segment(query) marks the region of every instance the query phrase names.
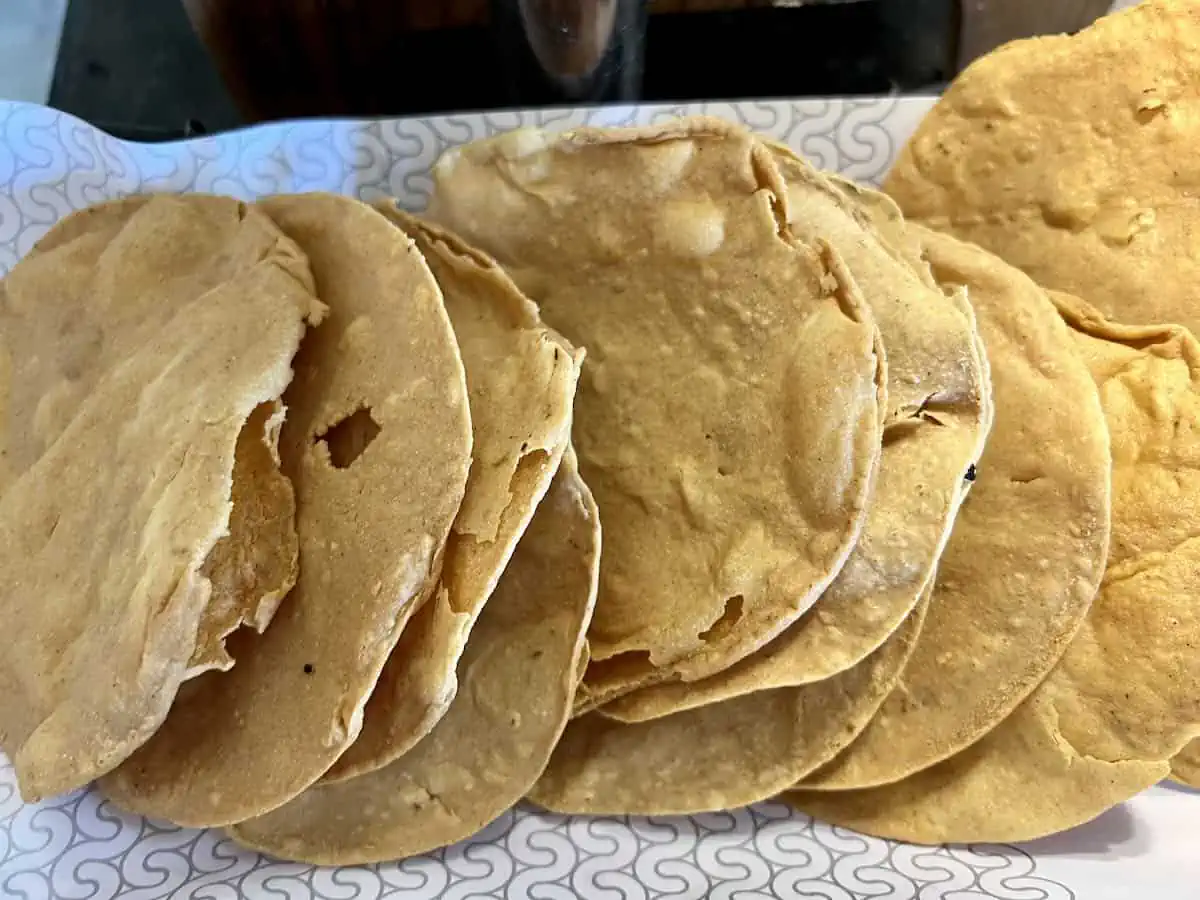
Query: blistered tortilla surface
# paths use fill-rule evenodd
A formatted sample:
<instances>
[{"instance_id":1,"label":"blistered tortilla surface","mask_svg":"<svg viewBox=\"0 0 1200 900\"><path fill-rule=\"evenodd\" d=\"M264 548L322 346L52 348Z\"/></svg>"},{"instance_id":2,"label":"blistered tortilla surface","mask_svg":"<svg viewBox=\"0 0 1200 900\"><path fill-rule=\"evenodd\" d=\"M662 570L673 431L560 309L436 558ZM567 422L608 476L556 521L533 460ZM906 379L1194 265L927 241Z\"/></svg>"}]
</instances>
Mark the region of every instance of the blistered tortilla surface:
<instances>
[{"instance_id":1,"label":"blistered tortilla surface","mask_svg":"<svg viewBox=\"0 0 1200 900\"><path fill-rule=\"evenodd\" d=\"M767 646L719 673L696 682L675 682L642 689L601 707L604 715L626 722L642 721L759 690L820 681L856 665L881 645L911 612L933 573L962 499L969 467L978 461L992 419L990 378L973 314L961 291L945 294L924 276L922 261L908 259L889 242L906 233L902 217L891 200L870 190L828 180L784 148L775 146L776 159L788 184L788 215L792 230L804 240L827 239L842 257L874 314L888 358L888 404L879 471L863 531L845 566L814 607Z\"/></svg>"},{"instance_id":2,"label":"blistered tortilla surface","mask_svg":"<svg viewBox=\"0 0 1200 900\"><path fill-rule=\"evenodd\" d=\"M1200 5L1180 0L1149 0L1100 20L1074 36L1050 36L1015 42L976 61L956 78L904 148L885 185L907 215L985 247L1031 275L1039 284L1080 296L1117 321L1154 324L1176 322L1198 331L1200 319L1193 297L1200 275L1200 257L1194 251L1200 216L1196 195L1200 171L1194 151L1200 128Z\"/></svg>"},{"instance_id":3,"label":"blistered tortilla surface","mask_svg":"<svg viewBox=\"0 0 1200 900\"><path fill-rule=\"evenodd\" d=\"M794 240L786 230L786 188L768 152L747 133L714 119L691 119L643 129L588 129L556 135L524 130L452 151L438 163L430 214L495 256L540 309L546 322L589 353L576 403L574 435L583 473L605 514L605 548L597 610L589 638L593 660L581 692L587 706L666 677L701 678L755 651L808 609L840 569L860 530L879 453L884 367L870 314L835 251Z\"/></svg>"}]
</instances>

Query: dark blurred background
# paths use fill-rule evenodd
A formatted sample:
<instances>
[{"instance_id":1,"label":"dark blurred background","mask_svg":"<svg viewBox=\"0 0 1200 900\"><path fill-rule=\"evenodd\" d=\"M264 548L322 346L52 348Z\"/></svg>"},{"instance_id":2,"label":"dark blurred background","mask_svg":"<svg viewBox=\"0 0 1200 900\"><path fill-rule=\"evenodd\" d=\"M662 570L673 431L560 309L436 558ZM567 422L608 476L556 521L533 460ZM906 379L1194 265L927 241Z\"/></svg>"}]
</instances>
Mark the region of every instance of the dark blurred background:
<instances>
[{"instance_id":1,"label":"dark blurred background","mask_svg":"<svg viewBox=\"0 0 1200 900\"><path fill-rule=\"evenodd\" d=\"M124 137L151 140L222 130L253 121L307 115L387 115L637 98L649 101L935 91L969 60L1008 39L1038 33L1076 30L1108 9L1110 0L652 0L361 0L69 0L48 102ZM607 30L608 50L586 47L572 31ZM571 59L595 51L608 54L596 68L585 60L574 78ZM554 40L573 42L556 58Z\"/></svg>"}]
</instances>

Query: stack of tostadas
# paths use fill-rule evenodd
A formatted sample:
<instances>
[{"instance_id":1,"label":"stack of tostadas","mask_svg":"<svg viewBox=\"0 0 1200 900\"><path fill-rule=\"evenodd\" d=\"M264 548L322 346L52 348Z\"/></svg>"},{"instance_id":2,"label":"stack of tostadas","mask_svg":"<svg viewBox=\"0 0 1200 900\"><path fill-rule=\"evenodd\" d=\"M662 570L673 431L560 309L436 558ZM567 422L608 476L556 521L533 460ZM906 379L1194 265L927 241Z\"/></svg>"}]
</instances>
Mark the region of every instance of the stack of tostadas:
<instances>
[{"instance_id":1,"label":"stack of tostadas","mask_svg":"<svg viewBox=\"0 0 1200 900\"><path fill-rule=\"evenodd\" d=\"M1017 42L974 64L948 89L904 152L882 194L814 169L788 149L714 118L683 119L638 129L518 131L446 152L425 215L320 193L243 202L205 195L132 197L65 218L0 283L0 607L11 637L0 663L0 741L30 802L97 781L119 807L193 827L223 826L238 842L285 858L339 865L412 856L471 836L524 796L552 812L689 815L780 796L827 822L920 843L1025 840L1080 824L1165 777L1198 784L1200 722L1200 365L1190 238L1200 227L1189 145L1200 102L1200 10L1185 2L1150 0L1074 36Z\"/></svg>"}]
</instances>

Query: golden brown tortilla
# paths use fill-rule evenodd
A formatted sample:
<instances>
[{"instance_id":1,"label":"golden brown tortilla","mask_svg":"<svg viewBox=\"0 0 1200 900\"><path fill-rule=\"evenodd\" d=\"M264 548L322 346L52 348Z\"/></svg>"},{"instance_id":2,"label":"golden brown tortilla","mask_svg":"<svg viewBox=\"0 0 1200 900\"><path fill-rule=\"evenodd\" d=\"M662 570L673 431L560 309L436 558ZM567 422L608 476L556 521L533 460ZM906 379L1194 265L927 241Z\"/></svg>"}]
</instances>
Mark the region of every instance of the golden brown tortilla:
<instances>
[{"instance_id":1,"label":"golden brown tortilla","mask_svg":"<svg viewBox=\"0 0 1200 900\"><path fill-rule=\"evenodd\" d=\"M148 195L102 203L71 214L54 226L3 281L0 328L12 353L18 353L3 432L7 439L6 456L16 475L30 468L69 424L82 402L101 378L166 323L184 305L253 268L268 253L302 266L299 252L265 216L235 199L202 195Z\"/></svg>"},{"instance_id":2,"label":"golden brown tortilla","mask_svg":"<svg viewBox=\"0 0 1200 900\"><path fill-rule=\"evenodd\" d=\"M1074 349L1070 333L1042 291L1025 276L984 251L920 228L934 276L943 284L967 286L991 364L996 420L973 484L943 555L926 624L898 687L856 741L834 761L804 781L804 788L841 790L887 784L933 765L978 741L1016 708L1058 661L1089 608L1103 572L1109 537L1110 457L1107 431L1095 384Z\"/></svg>"},{"instance_id":3,"label":"golden brown tortilla","mask_svg":"<svg viewBox=\"0 0 1200 900\"><path fill-rule=\"evenodd\" d=\"M1200 343L1179 326L1118 326L1071 296L1052 297L1072 329L1074 344L1098 385L1112 441L1113 499L1111 552L1104 581L1084 623L1055 669L1018 710L967 752L898 783L871 790L820 794L797 792L788 799L820 818L878 835L925 843L1027 840L1083 823L1164 777L1189 740L1200 733L1200 659L1195 652L1200 623L1195 597L1200 589L1200 529L1194 504L1200 485Z\"/></svg>"},{"instance_id":4,"label":"golden brown tortilla","mask_svg":"<svg viewBox=\"0 0 1200 900\"><path fill-rule=\"evenodd\" d=\"M1011 842L1034 839L1084 823L1114 805L1133 796L1165 777L1170 768L1165 763L1134 760L1106 761L1087 756L1062 736L1058 711L1036 690L1013 714L979 742L935 766L892 784L859 790L829 792L791 791L783 797L789 804L824 821L882 837L922 844Z\"/></svg>"},{"instance_id":5,"label":"golden brown tortilla","mask_svg":"<svg viewBox=\"0 0 1200 900\"><path fill-rule=\"evenodd\" d=\"M451 151L437 164L431 214L495 256L539 307L546 322L589 353L577 400L574 435L583 473L604 512L606 533L599 602L589 637L593 661L581 692L587 706L664 677L703 678L759 648L809 608L844 563L860 529L879 452L883 365L870 315L834 250L793 240L786 230L786 190L769 152L747 133L715 119L690 119L642 129L587 129L556 135L526 130Z\"/></svg>"},{"instance_id":6,"label":"golden brown tortilla","mask_svg":"<svg viewBox=\"0 0 1200 900\"><path fill-rule=\"evenodd\" d=\"M423 853L471 836L515 803L541 772L569 716L587 624L594 605L599 570L600 530L596 508L569 452L471 634L459 666L461 686L444 719L407 755L374 772L336 784L314 786L278 810L228 829L236 841L283 858L342 865L390 860Z\"/></svg>"},{"instance_id":7,"label":"golden brown tortilla","mask_svg":"<svg viewBox=\"0 0 1200 900\"><path fill-rule=\"evenodd\" d=\"M262 637L244 631L229 638L236 665L228 672L211 672L189 682L156 736L101 784L110 797L126 808L189 826L229 824L279 806L316 780L354 740L361 728L364 705L405 622L436 583L440 553L463 494L470 459L471 433L463 368L438 287L412 242L369 206L340 196L314 194L266 199L260 206L309 256L319 295L331 309L326 321L308 334L295 361L296 376L285 398L290 410L279 440L283 468L295 486L301 551L300 579Z\"/></svg>"},{"instance_id":8,"label":"golden brown tortilla","mask_svg":"<svg viewBox=\"0 0 1200 900\"><path fill-rule=\"evenodd\" d=\"M213 583L210 599L203 612L189 666L188 678L211 669L228 670L234 661L225 648L225 638L242 625L249 625L262 634L297 578L299 565L299 541L295 527L295 497L290 480L280 471L278 443L284 412L281 402L261 404L249 418L238 439L234 462L229 533L218 541L206 561L201 573Z\"/></svg>"},{"instance_id":9,"label":"golden brown tortilla","mask_svg":"<svg viewBox=\"0 0 1200 900\"><path fill-rule=\"evenodd\" d=\"M457 689L455 668L472 628L557 468L570 436L572 404L583 354L541 325L535 305L522 295L493 260L441 229L406 214L389 202L375 207L414 240L440 286L464 363L474 438L471 469L463 500L448 540L439 589L406 626L366 707L363 732L323 778L327 783L372 771L403 755L435 725L449 707Z\"/></svg>"},{"instance_id":10,"label":"golden brown tortilla","mask_svg":"<svg viewBox=\"0 0 1200 900\"><path fill-rule=\"evenodd\" d=\"M287 385L306 316L319 314L319 306L304 285L304 270L290 268L294 260L267 248L263 258L197 297L176 300L162 284L162 303L175 312L124 345L125 355L76 394L71 418L0 498L0 618L5 622L7 647L0 657L0 745L13 760L23 797L30 802L77 788L121 763L160 726L185 674L211 587L200 568L229 524L235 449L239 434L257 406L274 401ZM19 264L4 299L4 321L25 324L37 319ZM62 285L46 302L76 303L81 311L90 303L86 282ZM28 433L14 434L13 447L30 446ZM134 268L141 260L135 251L125 255Z\"/></svg>"},{"instance_id":11,"label":"golden brown tortilla","mask_svg":"<svg viewBox=\"0 0 1200 900\"><path fill-rule=\"evenodd\" d=\"M1100 20L1076 35L1046 37L1012 43L972 64L955 80L904 149L885 186L909 216L984 246L1044 285L1083 296L1112 317L1131 322L1176 322L1200 330L1193 286L1200 282L1200 256L1193 251L1200 217L1194 186L1200 174L1194 151L1200 118L1200 4L1175 0L1150 0Z\"/></svg>"},{"instance_id":12,"label":"golden brown tortilla","mask_svg":"<svg viewBox=\"0 0 1200 900\"><path fill-rule=\"evenodd\" d=\"M1175 781L1194 788L1200 788L1200 740L1193 740L1178 753L1171 761L1171 778Z\"/></svg>"},{"instance_id":13,"label":"golden brown tortilla","mask_svg":"<svg viewBox=\"0 0 1200 900\"><path fill-rule=\"evenodd\" d=\"M1074 297L1051 294L1074 333L1076 345L1098 385L1113 446L1113 533L1108 565L1099 594L1079 634L1047 683L1060 714L1063 736L1088 755L1112 761L1120 759L1169 760L1200 732L1200 656L1195 651L1200 635L1200 527L1200 345L1188 330L1175 326L1131 326L1114 323Z\"/></svg>"},{"instance_id":14,"label":"golden brown tortilla","mask_svg":"<svg viewBox=\"0 0 1200 900\"><path fill-rule=\"evenodd\" d=\"M902 212L896 202L887 195L832 172L823 172L823 176L846 200L856 214L870 224L878 241L886 246L893 255L907 264L927 286L941 289L929 268L919 234L908 228Z\"/></svg>"},{"instance_id":15,"label":"golden brown tortilla","mask_svg":"<svg viewBox=\"0 0 1200 900\"><path fill-rule=\"evenodd\" d=\"M967 468L977 462L991 423L990 382L971 310L961 294L947 295L928 283L883 240L863 207L874 202L878 215L890 217L890 231L903 231L903 220L889 199L860 188L852 197L783 147L772 147L788 186L788 217L794 234L804 241L828 240L845 262L874 314L888 357L888 407L878 476L862 534L843 569L812 610L767 646L729 668L700 681L663 684L642 689L601 708L604 715L625 722L643 721L759 690L820 681L855 665L880 646L910 613L931 576L961 501Z\"/></svg>"},{"instance_id":16,"label":"golden brown tortilla","mask_svg":"<svg viewBox=\"0 0 1200 900\"><path fill-rule=\"evenodd\" d=\"M234 199L202 195L133 197L97 205L69 216L56 225L0 286L0 330L21 354L11 380L8 402L0 396L0 485L29 468L61 433L100 378L132 353L183 306L256 265L267 254L275 255L310 284L307 266L297 248L263 214ZM291 483L278 471L276 426L255 416L239 440L233 472L233 510L228 532L211 551L201 573L214 584L202 618L189 677L212 667L228 668L232 661L223 648L225 635L244 622L262 630L295 580L298 564ZM11 364L0 359L0 382Z\"/></svg>"},{"instance_id":17,"label":"golden brown tortilla","mask_svg":"<svg viewBox=\"0 0 1200 900\"><path fill-rule=\"evenodd\" d=\"M8 458L7 441L6 433L9 426L9 415L8 410L10 399L13 363L10 353L1 333L0 334L0 495L1 497L14 477ZM3 280L0 280L0 308L3 308L5 288Z\"/></svg>"},{"instance_id":18,"label":"golden brown tortilla","mask_svg":"<svg viewBox=\"0 0 1200 900\"><path fill-rule=\"evenodd\" d=\"M918 638L927 603L921 602L899 629L859 665L817 683L759 691L642 723L623 724L592 713L570 722L544 773L528 794L532 801L555 812L598 814L689 814L739 807L771 797L830 759L854 739L888 695Z\"/></svg>"}]
</instances>

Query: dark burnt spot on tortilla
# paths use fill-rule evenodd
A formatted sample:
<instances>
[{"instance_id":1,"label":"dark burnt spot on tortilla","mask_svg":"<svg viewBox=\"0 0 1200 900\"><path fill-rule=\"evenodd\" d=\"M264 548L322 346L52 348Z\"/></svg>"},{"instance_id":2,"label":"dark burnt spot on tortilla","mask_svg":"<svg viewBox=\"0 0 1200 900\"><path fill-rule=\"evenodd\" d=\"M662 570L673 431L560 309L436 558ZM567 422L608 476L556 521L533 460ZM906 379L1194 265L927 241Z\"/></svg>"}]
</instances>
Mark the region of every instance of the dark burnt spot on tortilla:
<instances>
[{"instance_id":1,"label":"dark burnt spot on tortilla","mask_svg":"<svg viewBox=\"0 0 1200 900\"><path fill-rule=\"evenodd\" d=\"M314 673L315 667L310 663L305 663L303 667L304 673L310 675Z\"/></svg>"},{"instance_id":2,"label":"dark burnt spot on tortilla","mask_svg":"<svg viewBox=\"0 0 1200 900\"><path fill-rule=\"evenodd\" d=\"M975 464L970 464L964 476L967 482L974 482L977 477L977 469Z\"/></svg>"}]
</instances>

